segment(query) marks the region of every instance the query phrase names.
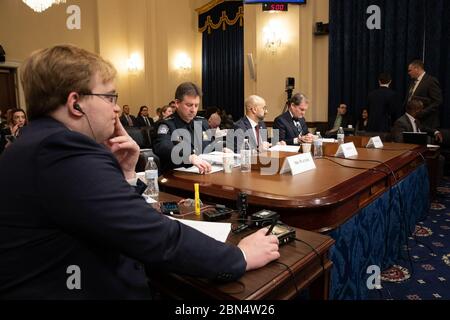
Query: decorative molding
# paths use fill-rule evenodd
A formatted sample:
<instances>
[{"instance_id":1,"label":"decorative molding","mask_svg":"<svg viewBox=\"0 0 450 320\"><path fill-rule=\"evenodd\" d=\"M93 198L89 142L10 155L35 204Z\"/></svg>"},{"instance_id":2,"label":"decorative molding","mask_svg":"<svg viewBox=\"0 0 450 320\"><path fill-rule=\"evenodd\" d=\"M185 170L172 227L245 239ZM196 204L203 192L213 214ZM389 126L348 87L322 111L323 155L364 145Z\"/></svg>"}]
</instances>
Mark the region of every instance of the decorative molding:
<instances>
[{"instance_id":1,"label":"decorative molding","mask_svg":"<svg viewBox=\"0 0 450 320\"><path fill-rule=\"evenodd\" d=\"M212 30L212 29L216 30L222 27L223 31L225 31L227 25L232 26L236 24L239 21L241 27L243 27L244 11L244 10L243 6L240 6L238 11L234 19L230 19L227 15L226 11L222 11L222 15L218 23L215 24L212 20L211 16L207 16L207 19L204 26L199 28L199 32L203 33L207 30L208 30L208 34L211 34Z\"/></svg>"}]
</instances>

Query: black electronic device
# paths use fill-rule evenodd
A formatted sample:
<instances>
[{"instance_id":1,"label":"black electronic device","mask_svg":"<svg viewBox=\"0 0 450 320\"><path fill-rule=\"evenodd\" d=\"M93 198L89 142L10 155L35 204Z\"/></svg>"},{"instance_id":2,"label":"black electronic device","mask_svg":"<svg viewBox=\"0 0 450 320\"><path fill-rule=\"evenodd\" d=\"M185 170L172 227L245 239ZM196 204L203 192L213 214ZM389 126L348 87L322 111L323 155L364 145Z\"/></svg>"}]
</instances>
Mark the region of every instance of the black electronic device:
<instances>
[{"instance_id":1,"label":"black electronic device","mask_svg":"<svg viewBox=\"0 0 450 320\"><path fill-rule=\"evenodd\" d=\"M280 222L277 222L272 228L271 226L271 230L269 234L277 236L277 237L279 241L280 245L286 244L295 240L296 238L296 233L295 229L291 227Z\"/></svg>"},{"instance_id":2,"label":"black electronic device","mask_svg":"<svg viewBox=\"0 0 450 320\"><path fill-rule=\"evenodd\" d=\"M161 213L168 215L180 214L178 213L180 213L178 204L176 203L178 202L162 202L160 206L161 209Z\"/></svg>"},{"instance_id":3,"label":"black electronic device","mask_svg":"<svg viewBox=\"0 0 450 320\"><path fill-rule=\"evenodd\" d=\"M427 145L428 141L428 137L427 133L421 132L403 132L403 139L404 143L410 144Z\"/></svg>"},{"instance_id":4,"label":"black electronic device","mask_svg":"<svg viewBox=\"0 0 450 320\"><path fill-rule=\"evenodd\" d=\"M256 227L262 227L270 225L274 222L278 221L279 217L280 217L279 214L273 211L267 210L263 210L258 212L251 215L251 220L252 224Z\"/></svg>"},{"instance_id":5,"label":"black electronic device","mask_svg":"<svg viewBox=\"0 0 450 320\"><path fill-rule=\"evenodd\" d=\"M237 208L242 218L246 218L247 216L248 203L247 198L247 194L242 192L238 194L237 203Z\"/></svg>"},{"instance_id":6,"label":"black electronic device","mask_svg":"<svg viewBox=\"0 0 450 320\"><path fill-rule=\"evenodd\" d=\"M203 219L207 221L213 222L218 221L229 219L231 216L231 214L232 210L228 209L229 210L219 209L210 209L203 212Z\"/></svg>"}]
</instances>

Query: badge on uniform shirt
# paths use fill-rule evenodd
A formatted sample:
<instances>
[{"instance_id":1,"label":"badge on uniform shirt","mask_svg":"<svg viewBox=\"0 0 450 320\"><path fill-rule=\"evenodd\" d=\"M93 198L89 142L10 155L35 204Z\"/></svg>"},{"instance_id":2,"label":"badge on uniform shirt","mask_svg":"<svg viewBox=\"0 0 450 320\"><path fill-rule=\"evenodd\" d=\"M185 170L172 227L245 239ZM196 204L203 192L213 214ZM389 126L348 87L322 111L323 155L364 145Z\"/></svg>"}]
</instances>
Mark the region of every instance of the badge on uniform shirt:
<instances>
[{"instance_id":1,"label":"badge on uniform shirt","mask_svg":"<svg viewBox=\"0 0 450 320\"><path fill-rule=\"evenodd\" d=\"M158 129L158 132L156 133L163 135L164 133L164 135L168 133L169 131L169 127L167 125L163 124L161 124Z\"/></svg>"}]
</instances>

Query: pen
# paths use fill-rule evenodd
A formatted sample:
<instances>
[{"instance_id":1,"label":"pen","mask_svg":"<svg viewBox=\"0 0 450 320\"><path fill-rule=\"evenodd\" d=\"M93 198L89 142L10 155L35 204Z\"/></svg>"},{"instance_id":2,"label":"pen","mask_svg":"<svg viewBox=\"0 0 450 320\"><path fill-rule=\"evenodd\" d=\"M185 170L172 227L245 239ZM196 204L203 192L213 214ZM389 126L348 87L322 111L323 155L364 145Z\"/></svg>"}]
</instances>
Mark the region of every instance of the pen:
<instances>
[{"instance_id":1,"label":"pen","mask_svg":"<svg viewBox=\"0 0 450 320\"><path fill-rule=\"evenodd\" d=\"M197 183L194 184L195 196L195 213L198 217L200 214L200 205L199 188L199 184Z\"/></svg>"},{"instance_id":2,"label":"pen","mask_svg":"<svg viewBox=\"0 0 450 320\"><path fill-rule=\"evenodd\" d=\"M266 236L270 235L273 229L277 223L277 220L273 220L273 221L267 233L266 232Z\"/></svg>"}]
</instances>

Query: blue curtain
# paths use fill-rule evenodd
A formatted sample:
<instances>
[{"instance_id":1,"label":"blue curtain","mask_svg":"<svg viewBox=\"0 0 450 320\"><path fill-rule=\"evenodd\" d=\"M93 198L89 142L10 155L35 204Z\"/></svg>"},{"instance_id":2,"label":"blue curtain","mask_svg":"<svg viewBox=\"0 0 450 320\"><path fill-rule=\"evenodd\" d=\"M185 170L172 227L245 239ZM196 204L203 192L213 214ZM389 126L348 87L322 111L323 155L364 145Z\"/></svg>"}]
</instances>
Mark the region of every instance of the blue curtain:
<instances>
[{"instance_id":1,"label":"blue curtain","mask_svg":"<svg viewBox=\"0 0 450 320\"><path fill-rule=\"evenodd\" d=\"M203 32L202 65L202 85L204 94L203 101L204 108L215 106L223 109L236 120L243 116L244 104L244 51L243 28L243 1L225 1L206 12L199 15L199 23L200 31Z\"/></svg>"},{"instance_id":2,"label":"blue curtain","mask_svg":"<svg viewBox=\"0 0 450 320\"><path fill-rule=\"evenodd\" d=\"M449 0L330 0L330 11L329 100L329 119L334 118L338 104L345 101L350 107L350 111L354 117L359 117L361 109L366 106L368 93L378 87L377 77L382 72L389 72L393 78L392 88L403 98L406 93L409 79L407 73L408 63L414 59L425 59L426 69L430 74L439 78L446 97L446 101L442 108L443 113L449 115L450 107L448 102L449 46ZM381 30L368 30L366 23L370 16L366 9L371 5L378 5L381 9ZM448 127L450 119L448 115L443 121ZM399 112L403 112L403 106L399 106Z\"/></svg>"}]
</instances>

